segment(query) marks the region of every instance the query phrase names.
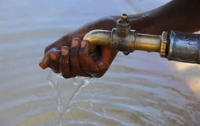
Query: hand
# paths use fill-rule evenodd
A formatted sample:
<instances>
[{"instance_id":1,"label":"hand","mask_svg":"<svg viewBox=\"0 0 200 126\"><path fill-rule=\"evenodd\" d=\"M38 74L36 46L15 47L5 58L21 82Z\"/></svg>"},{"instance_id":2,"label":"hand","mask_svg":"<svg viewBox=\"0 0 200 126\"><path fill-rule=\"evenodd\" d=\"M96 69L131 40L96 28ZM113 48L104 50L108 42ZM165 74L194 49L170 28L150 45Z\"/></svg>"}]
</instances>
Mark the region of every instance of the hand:
<instances>
[{"instance_id":1,"label":"hand","mask_svg":"<svg viewBox=\"0 0 200 126\"><path fill-rule=\"evenodd\" d=\"M85 34L94 29L99 29L110 30L116 26L116 20L120 18L116 16L110 17L104 18L95 22L90 23L86 25L74 32L63 37L59 40L52 44L46 47L44 57L40 64L40 66L44 69L48 67L52 69L53 71L57 73L61 72L63 76L67 78L81 75L79 76L99 77L103 75L109 67L117 52L106 47L100 46L97 54L99 54L99 58L96 54L91 56L88 51L88 42L84 41L81 41ZM199 12L200 10L198 9L194 9L194 5L197 8L200 6L200 1L198 0L194 1L185 0L181 1L172 1L165 5L154 10L142 13L135 15L129 16L131 28L137 31L142 33L159 34L163 31L168 31L173 30L191 32L197 31L200 27L200 23L198 23L200 20ZM187 16L190 15L190 18ZM78 43L77 45L74 43ZM126 52L123 53L127 54ZM176 11L176 13L173 12Z\"/></svg>"},{"instance_id":2,"label":"hand","mask_svg":"<svg viewBox=\"0 0 200 126\"><path fill-rule=\"evenodd\" d=\"M78 76L95 77L99 77L103 76L111 64L117 53L117 51L113 50L108 47L103 46L99 46L95 53L91 54L90 55L89 49L89 45L87 41L83 41L81 40L88 31L95 29L111 29L116 26L115 25L115 21L111 18L106 18L87 25L86 25L74 32L63 37L54 43L46 47L44 56L41 62L40 63L40 67L44 69L48 67L52 69L55 73L61 73L63 77L68 78ZM79 37L77 38L74 37Z\"/></svg>"}]
</instances>

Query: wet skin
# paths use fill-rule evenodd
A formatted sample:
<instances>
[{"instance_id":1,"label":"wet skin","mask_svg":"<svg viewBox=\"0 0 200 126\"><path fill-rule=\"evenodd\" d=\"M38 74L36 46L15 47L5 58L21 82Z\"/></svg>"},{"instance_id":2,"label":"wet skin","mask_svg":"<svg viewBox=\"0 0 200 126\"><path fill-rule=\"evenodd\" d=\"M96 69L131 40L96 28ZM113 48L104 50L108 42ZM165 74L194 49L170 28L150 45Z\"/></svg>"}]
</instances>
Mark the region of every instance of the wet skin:
<instances>
[{"instance_id":1,"label":"wet skin","mask_svg":"<svg viewBox=\"0 0 200 126\"><path fill-rule=\"evenodd\" d=\"M94 77L99 77L103 76L108 69L116 55L117 55L117 51L105 46L98 46L95 54L90 54L89 49L89 45L87 41L82 40L85 34L94 29L99 29L110 30L116 26L116 21L121 17L117 16L111 16L109 17L105 17L93 22L87 24L83 26L75 31L64 36L52 44L45 48L44 56L42 60L39 64L41 68L45 69L49 67L56 73L61 73L63 77L68 78L77 76ZM170 32L170 30L175 30L179 31L192 32L200 30L200 0L175 0L170 2L165 5L151 11L135 15L130 15L129 20L131 24L131 28L139 32L153 34L161 34L162 31L166 31Z\"/></svg>"}]
</instances>

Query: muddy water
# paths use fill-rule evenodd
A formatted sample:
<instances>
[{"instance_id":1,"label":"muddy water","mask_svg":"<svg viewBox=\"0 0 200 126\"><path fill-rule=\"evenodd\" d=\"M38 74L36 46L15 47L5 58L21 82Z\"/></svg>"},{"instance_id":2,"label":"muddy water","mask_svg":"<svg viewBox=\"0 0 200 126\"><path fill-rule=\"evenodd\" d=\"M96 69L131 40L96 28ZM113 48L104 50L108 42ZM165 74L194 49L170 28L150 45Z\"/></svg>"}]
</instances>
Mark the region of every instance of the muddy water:
<instances>
[{"instance_id":1,"label":"muddy water","mask_svg":"<svg viewBox=\"0 0 200 126\"><path fill-rule=\"evenodd\" d=\"M44 47L64 35L86 23L104 16L111 15L119 15L122 13L133 14L149 10L159 6L167 2L167 0L151 0L147 1L137 0L130 0L118 1L112 0L108 1L104 0L88 0L83 2L80 0L62 0L60 1L46 0L41 1L37 0L15 1L17 0L1 0L0 3L0 44L0 108L0 126L40 126L99 125L156 126L170 126L168 125L180 126L184 125L189 126L196 126L200 125L200 70L198 65L192 65L180 63L170 62L164 59L160 58L158 54L142 52L136 51L128 56L124 56L120 53L116 58L111 67L104 77L99 79L80 78L64 79L48 70L42 70L37 66L43 54Z\"/></svg>"}]
</instances>

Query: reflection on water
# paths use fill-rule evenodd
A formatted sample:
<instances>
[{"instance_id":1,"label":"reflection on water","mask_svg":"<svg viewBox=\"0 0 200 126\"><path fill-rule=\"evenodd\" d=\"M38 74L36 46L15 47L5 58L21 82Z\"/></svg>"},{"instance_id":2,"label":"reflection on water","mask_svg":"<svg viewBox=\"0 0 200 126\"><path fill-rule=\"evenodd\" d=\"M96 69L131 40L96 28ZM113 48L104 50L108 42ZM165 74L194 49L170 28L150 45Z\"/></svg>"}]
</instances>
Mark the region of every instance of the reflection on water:
<instances>
[{"instance_id":1,"label":"reflection on water","mask_svg":"<svg viewBox=\"0 0 200 126\"><path fill-rule=\"evenodd\" d=\"M2 0L0 3L1 8L0 19L1 17L0 26L1 27L0 36L1 43L0 50L0 83L0 114L0 126L53 126L102 125L115 125L138 126L142 125L159 126L180 126L184 125L189 126L196 126L200 125L200 110L199 106L200 86L200 70L198 66L172 62L160 58L158 54L142 52L137 51L132 54L125 56L120 53L116 58L111 67L104 77L97 79L80 78L64 79L48 70L41 70L38 65L39 62L42 57L44 47L57 39L63 35L68 33L85 23L107 15L119 15L122 13L133 14L154 8L168 1L166 0L153 0L149 1L135 0L111 1L103 0L88 0L83 3L79 0L68 1L36 0L17 1L13 0ZM110 9L111 5L116 7Z\"/></svg>"}]
</instances>

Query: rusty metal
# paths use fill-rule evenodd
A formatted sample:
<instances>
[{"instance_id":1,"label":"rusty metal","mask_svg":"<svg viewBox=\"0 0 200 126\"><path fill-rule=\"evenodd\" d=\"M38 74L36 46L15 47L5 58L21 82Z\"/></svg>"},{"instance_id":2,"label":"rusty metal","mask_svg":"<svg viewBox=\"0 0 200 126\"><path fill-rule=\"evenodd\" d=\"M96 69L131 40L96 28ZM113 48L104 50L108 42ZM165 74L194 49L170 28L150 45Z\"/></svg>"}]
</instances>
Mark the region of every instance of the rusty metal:
<instances>
[{"instance_id":1,"label":"rusty metal","mask_svg":"<svg viewBox=\"0 0 200 126\"><path fill-rule=\"evenodd\" d=\"M167 58L169 60L181 61L182 62L195 63L200 64L200 35L198 34L194 34L182 32L178 32L172 31L171 32L169 40L169 46Z\"/></svg>"}]
</instances>

